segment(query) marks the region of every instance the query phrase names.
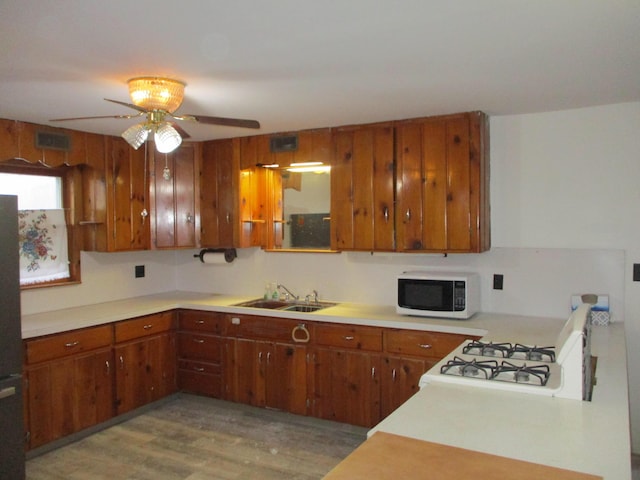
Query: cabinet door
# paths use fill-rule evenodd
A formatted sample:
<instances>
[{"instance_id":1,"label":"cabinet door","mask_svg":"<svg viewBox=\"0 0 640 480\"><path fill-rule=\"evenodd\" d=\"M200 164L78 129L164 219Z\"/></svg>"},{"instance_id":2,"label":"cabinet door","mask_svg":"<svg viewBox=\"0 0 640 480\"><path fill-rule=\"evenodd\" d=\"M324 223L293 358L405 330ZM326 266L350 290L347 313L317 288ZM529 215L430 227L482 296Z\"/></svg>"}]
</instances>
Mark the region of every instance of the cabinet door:
<instances>
[{"instance_id":1,"label":"cabinet door","mask_svg":"<svg viewBox=\"0 0 640 480\"><path fill-rule=\"evenodd\" d=\"M236 205L238 193L238 177L239 173L238 158L239 141L231 139L203 142L203 157L200 181L201 203L201 244L205 247L231 247L236 246L235 228L238 218Z\"/></svg>"},{"instance_id":2,"label":"cabinet door","mask_svg":"<svg viewBox=\"0 0 640 480\"><path fill-rule=\"evenodd\" d=\"M150 231L148 217L149 209L147 191L147 162L144 149L134 150L122 139L114 137L107 137L107 190L108 194L107 205L107 242L109 251L120 251L148 249L150 245Z\"/></svg>"},{"instance_id":3,"label":"cabinet door","mask_svg":"<svg viewBox=\"0 0 640 480\"><path fill-rule=\"evenodd\" d=\"M307 414L306 356L307 350L305 346L276 343L270 346L267 355L267 368L265 394L266 406L296 414Z\"/></svg>"},{"instance_id":4,"label":"cabinet door","mask_svg":"<svg viewBox=\"0 0 640 480\"><path fill-rule=\"evenodd\" d=\"M103 350L77 355L27 368L26 373L26 402L29 431L29 448L35 448L62 437L107 420L113 416L113 380L112 357L110 349Z\"/></svg>"},{"instance_id":5,"label":"cabinet door","mask_svg":"<svg viewBox=\"0 0 640 480\"><path fill-rule=\"evenodd\" d=\"M331 214L334 230L335 248L346 250L362 250L377 251L394 249L394 134L391 124L347 128L336 131L334 139L335 155L332 176L332 199Z\"/></svg>"},{"instance_id":6,"label":"cabinet door","mask_svg":"<svg viewBox=\"0 0 640 480\"><path fill-rule=\"evenodd\" d=\"M121 414L139 407L177 391L177 359L174 333L165 333L158 335L144 338L127 344L119 345L115 348L116 374L116 405L117 413Z\"/></svg>"},{"instance_id":7,"label":"cabinet door","mask_svg":"<svg viewBox=\"0 0 640 480\"><path fill-rule=\"evenodd\" d=\"M370 427L376 424L380 418L380 355L364 352L325 348L316 348L313 353L313 393L312 408L315 416L341 422Z\"/></svg>"},{"instance_id":8,"label":"cabinet door","mask_svg":"<svg viewBox=\"0 0 640 480\"><path fill-rule=\"evenodd\" d=\"M153 181L151 186L153 243L156 248L189 247L197 247L196 228L199 218L196 201L199 191L198 153L195 145L183 145L169 154L154 152L153 173Z\"/></svg>"},{"instance_id":9,"label":"cabinet door","mask_svg":"<svg viewBox=\"0 0 640 480\"><path fill-rule=\"evenodd\" d=\"M147 360L149 344L146 338L145 339L118 346L114 350L115 354L116 370L116 408L117 414L121 414L142 406L148 402Z\"/></svg>"},{"instance_id":10,"label":"cabinet door","mask_svg":"<svg viewBox=\"0 0 640 480\"><path fill-rule=\"evenodd\" d=\"M488 249L490 241L489 234L486 230L489 226L488 195L488 161L485 116L476 112L397 123L396 129L397 180L396 184L397 206L397 249L403 251L413 250L455 252L480 252Z\"/></svg>"},{"instance_id":11,"label":"cabinet door","mask_svg":"<svg viewBox=\"0 0 640 480\"><path fill-rule=\"evenodd\" d=\"M385 356L382 360L381 383L381 419L389 415L419 390L419 381L421 376L437 362L431 359L406 358L394 356Z\"/></svg>"}]
</instances>

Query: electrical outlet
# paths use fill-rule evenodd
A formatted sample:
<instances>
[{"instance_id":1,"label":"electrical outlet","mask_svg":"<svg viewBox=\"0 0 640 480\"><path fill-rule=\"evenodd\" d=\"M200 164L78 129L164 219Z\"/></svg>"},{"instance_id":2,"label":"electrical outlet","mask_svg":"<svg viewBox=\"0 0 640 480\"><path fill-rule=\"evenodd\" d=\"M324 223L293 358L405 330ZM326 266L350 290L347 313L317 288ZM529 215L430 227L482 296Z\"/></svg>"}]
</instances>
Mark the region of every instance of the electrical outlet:
<instances>
[{"instance_id":1,"label":"electrical outlet","mask_svg":"<svg viewBox=\"0 0 640 480\"><path fill-rule=\"evenodd\" d=\"M143 265L138 265L136 266L135 267L135 278L141 278L145 277L145 266Z\"/></svg>"},{"instance_id":2,"label":"electrical outlet","mask_svg":"<svg viewBox=\"0 0 640 480\"><path fill-rule=\"evenodd\" d=\"M504 276L501 274L494 274L493 279L493 289L498 290L502 290L503 288L503 284Z\"/></svg>"},{"instance_id":3,"label":"electrical outlet","mask_svg":"<svg viewBox=\"0 0 640 480\"><path fill-rule=\"evenodd\" d=\"M634 263L633 266L633 281L636 282L640 282L640 264L636 263Z\"/></svg>"}]
</instances>

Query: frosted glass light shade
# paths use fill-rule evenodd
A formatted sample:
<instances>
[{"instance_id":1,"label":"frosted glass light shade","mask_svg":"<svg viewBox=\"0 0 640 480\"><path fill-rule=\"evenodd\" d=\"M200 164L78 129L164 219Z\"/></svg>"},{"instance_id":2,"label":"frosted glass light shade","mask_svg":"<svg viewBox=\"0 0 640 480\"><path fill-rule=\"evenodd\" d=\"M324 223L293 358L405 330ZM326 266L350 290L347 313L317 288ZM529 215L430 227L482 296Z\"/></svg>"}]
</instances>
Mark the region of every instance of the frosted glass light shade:
<instances>
[{"instance_id":1,"label":"frosted glass light shade","mask_svg":"<svg viewBox=\"0 0 640 480\"><path fill-rule=\"evenodd\" d=\"M178 132L168 123L162 123L157 129L154 136L154 140L156 145L156 149L161 153L169 153L179 147L182 141L182 138Z\"/></svg>"},{"instance_id":2,"label":"frosted glass light shade","mask_svg":"<svg viewBox=\"0 0 640 480\"><path fill-rule=\"evenodd\" d=\"M137 124L124 131L121 135L133 148L137 150L146 140L148 136L149 131L144 124Z\"/></svg>"},{"instance_id":3,"label":"frosted glass light shade","mask_svg":"<svg viewBox=\"0 0 640 480\"><path fill-rule=\"evenodd\" d=\"M178 109L183 100L185 84L176 80L160 77L137 77L129 80L128 83L130 96L133 104L148 110L165 110L171 113Z\"/></svg>"}]
</instances>

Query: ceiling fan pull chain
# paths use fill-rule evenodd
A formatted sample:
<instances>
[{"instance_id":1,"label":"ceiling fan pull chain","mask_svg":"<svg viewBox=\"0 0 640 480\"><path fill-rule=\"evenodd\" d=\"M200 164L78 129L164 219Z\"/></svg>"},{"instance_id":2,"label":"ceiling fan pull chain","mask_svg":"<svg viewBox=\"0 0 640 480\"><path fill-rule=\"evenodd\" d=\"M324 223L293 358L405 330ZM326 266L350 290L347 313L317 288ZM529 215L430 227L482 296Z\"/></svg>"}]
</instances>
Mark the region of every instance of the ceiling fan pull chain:
<instances>
[{"instance_id":1,"label":"ceiling fan pull chain","mask_svg":"<svg viewBox=\"0 0 640 480\"><path fill-rule=\"evenodd\" d=\"M168 166L168 160L167 153L165 153L165 166L163 170L163 176L164 180L169 181L171 178L171 174L170 170Z\"/></svg>"}]
</instances>

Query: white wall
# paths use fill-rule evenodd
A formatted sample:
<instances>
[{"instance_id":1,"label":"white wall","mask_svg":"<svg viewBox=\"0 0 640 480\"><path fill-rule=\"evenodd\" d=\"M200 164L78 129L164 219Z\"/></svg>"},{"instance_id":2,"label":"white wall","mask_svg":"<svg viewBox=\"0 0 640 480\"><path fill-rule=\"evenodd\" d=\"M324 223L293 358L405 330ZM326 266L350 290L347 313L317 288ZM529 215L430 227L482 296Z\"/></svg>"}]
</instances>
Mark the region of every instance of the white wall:
<instances>
[{"instance_id":1,"label":"white wall","mask_svg":"<svg viewBox=\"0 0 640 480\"><path fill-rule=\"evenodd\" d=\"M203 265L193 259L193 251L110 254L83 254L83 285L23 292L23 311L27 313L176 289L261 296L265 280L280 281L301 296L316 288L325 299L384 304L394 303L394 276L407 268L470 269L482 273L482 310L545 316L564 317L568 311L569 294L590 292L611 294L614 321L625 320L630 366L640 365L640 282L631 282L632 264L640 259L640 172L640 102L575 110L491 118L491 168L492 250L485 254L448 256L352 253L332 254L267 253L257 249L240 250L238 259L232 265ZM630 380L633 450L640 453L640 370L629 368ZM493 272L505 274L505 288L501 292L490 289ZM148 271L145 279L133 279L133 265L145 263Z\"/></svg>"}]
</instances>

